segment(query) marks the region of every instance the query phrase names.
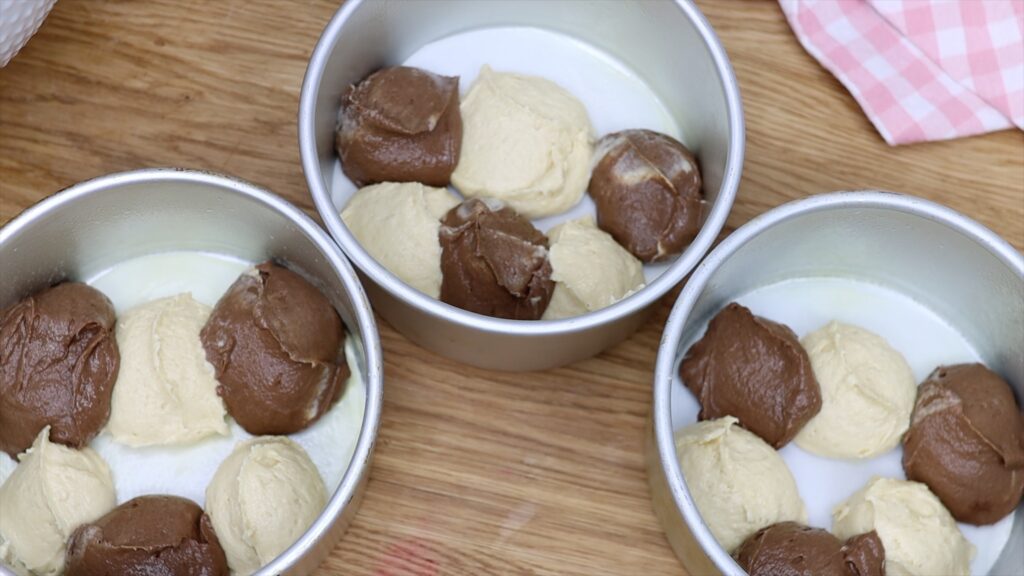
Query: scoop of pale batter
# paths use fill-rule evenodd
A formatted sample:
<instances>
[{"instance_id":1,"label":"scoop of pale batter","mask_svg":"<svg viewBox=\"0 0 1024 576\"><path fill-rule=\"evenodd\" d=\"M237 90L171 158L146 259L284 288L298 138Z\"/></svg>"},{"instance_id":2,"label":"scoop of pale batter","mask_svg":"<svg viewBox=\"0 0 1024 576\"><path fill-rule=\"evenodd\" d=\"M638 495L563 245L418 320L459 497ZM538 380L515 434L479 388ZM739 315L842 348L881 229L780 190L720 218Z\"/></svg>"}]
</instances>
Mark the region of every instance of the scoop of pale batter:
<instances>
[{"instance_id":1,"label":"scoop of pale batter","mask_svg":"<svg viewBox=\"0 0 1024 576\"><path fill-rule=\"evenodd\" d=\"M577 316L609 306L637 290L642 288L645 281L641 262L617 244L611 236L597 228L591 218L583 218L559 224L548 233L551 246L549 254L552 270L552 278L556 283L550 303L542 318L548 320Z\"/></svg>"},{"instance_id":2,"label":"scoop of pale batter","mask_svg":"<svg viewBox=\"0 0 1024 576\"><path fill-rule=\"evenodd\" d=\"M804 337L802 343L809 356L815 376L821 388L822 410L805 425L795 439L797 445L815 454L840 458L867 458L895 449L909 425L917 389L913 375L905 359L880 336L854 325L832 322Z\"/></svg>"},{"instance_id":3,"label":"scoop of pale batter","mask_svg":"<svg viewBox=\"0 0 1024 576\"><path fill-rule=\"evenodd\" d=\"M466 197L492 197L503 201L525 217L534 218L561 213L578 203L587 187L592 152L590 120L582 103L555 83L539 77L495 72L485 65L461 105L464 127L461 157L452 177L453 185Z\"/></svg>"},{"instance_id":4,"label":"scoop of pale batter","mask_svg":"<svg viewBox=\"0 0 1024 576\"><path fill-rule=\"evenodd\" d=\"M677 457L687 485L701 515L719 544L730 553L761 528L783 521L807 522L807 514L792 474L779 454L761 439L739 426L733 416L691 424L676 433Z\"/></svg>"},{"instance_id":5,"label":"scoop of pale batter","mask_svg":"<svg viewBox=\"0 0 1024 576\"><path fill-rule=\"evenodd\" d=\"M62 572L65 561L65 547L69 536L78 526L96 520L114 507L116 503L114 486L109 469L97 453L88 447L77 450L49 442L50 427L41 431L28 451L20 456L18 465L0 488L0 559L9 565L43 576L54 576Z\"/></svg>"},{"instance_id":6,"label":"scoop of pale batter","mask_svg":"<svg viewBox=\"0 0 1024 576\"><path fill-rule=\"evenodd\" d=\"M326 489L317 469L304 450L297 444L286 437L260 437L240 443L218 469L206 491L206 510L227 557L228 564L233 572L245 575L250 574L272 560L300 537L321 512L327 500Z\"/></svg>"},{"instance_id":7,"label":"scoop of pale batter","mask_svg":"<svg viewBox=\"0 0 1024 576\"><path fill-rule=\"evenodd\" d=\"M186 293L145 303L124 313L117 323L117 337L122 356L121 368L113 394L111 415L108 430L116 441L127 445L140 446L191 443L212 435L226 435L228 431L223 402L218 396L214 368L206 359L199 335L210 314L210 308L194 299Z\"/></svg>"},{"instance_id":8,"label":"scoop of pale batter","mask_svg":"<svg viewBox=\"0 0 1024 576\"><path fill-rule=\"evenodd\" d=\"M874 530L883 545L885 552L885 572L887 576L930 576L934 575L965 576L969 575L969 564L975 553L974 546L963 537L953 518L935 495L922 483L876 477L834 510L832 532L841 540Z\"/></svg>"},{"instance_id":9,"label":"scoop of pale batter","mask_svg":"<svg viewBox=\"0 0 1024 576\"><path fill-rule=\"evenodd\" d=\"M361 188L349 201L341 214L343 221L365 250L379 263L406 283L433 298L439 298L442 279L439 233L442 217L460 201L445 188L430 188L419 183L383 183Z\"/></svg>"}]
</instances>

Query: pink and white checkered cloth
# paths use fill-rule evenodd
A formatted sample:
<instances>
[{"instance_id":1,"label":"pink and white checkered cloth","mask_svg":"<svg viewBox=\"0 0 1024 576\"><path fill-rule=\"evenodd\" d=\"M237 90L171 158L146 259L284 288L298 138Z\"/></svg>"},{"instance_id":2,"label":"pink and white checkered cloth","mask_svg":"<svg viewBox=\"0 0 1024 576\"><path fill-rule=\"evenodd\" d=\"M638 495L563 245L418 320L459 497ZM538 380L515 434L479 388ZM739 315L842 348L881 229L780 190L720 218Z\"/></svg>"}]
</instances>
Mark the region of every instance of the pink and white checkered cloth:
<instances>
[{"instance_id":1,"label":"pink and white checkered cloth","mask_svg":"<svg viewBox=\"0 0 1024 576\"><path fill-rule=\"evenodd\" d=\"M847 87L885 140L892 145L957 138L1015 127L1024 130L1024 0L779 0L791 26L804 48Z\"/></svg>"}]
</instances>

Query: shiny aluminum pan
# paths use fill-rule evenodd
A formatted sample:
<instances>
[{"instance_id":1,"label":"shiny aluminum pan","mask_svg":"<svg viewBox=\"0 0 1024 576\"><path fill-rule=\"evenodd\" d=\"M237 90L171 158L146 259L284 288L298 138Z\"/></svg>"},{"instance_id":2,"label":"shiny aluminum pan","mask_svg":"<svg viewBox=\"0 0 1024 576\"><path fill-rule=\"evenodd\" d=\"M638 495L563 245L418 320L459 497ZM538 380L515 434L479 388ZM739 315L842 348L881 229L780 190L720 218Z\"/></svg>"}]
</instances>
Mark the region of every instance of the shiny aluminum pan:
<instances>
[{"instance_id":1,"label":"shiny aluminum pan","mask_svg":"<svg viewBox=\"0 0 1024 576\"><path fill-rule=\"evenodd\" d=\"M353 270L331 238L300 210L274 194L241 181L207 173L167 169L149 169L110 175L77 184L32 206L0 229L0 259L3 281L0 285L0 309L24 296L63 279L85 278L121 261L153 253L182 250L206 251L258 262L270 258L282 260L317 284L332 302L361 351L358 368L365 379L366 399L361 432L349 467L319 518L296 543L261 570L259 574L303 574L311 572L338 542L356 512L367 478L380 417L382 394L382 359L379 338L370 305ZM0 565L0 574L12 574Z\"/></svg>"},{"instance_id":2,"label":"shiny aluminum pan","mask_svg":"<svg viewBox=\"0 0 1024 576\"><path fill-rule=\"evenodd\" d=\"M630 336L641 325L660 298L683 279L707 251L719 233L732 206L740 176L744 146L744 124L738 87L729 60L708 22L691 2L581 2L573 0L499 0L484 2L449 0L349 0L328 24L312 56L303 85L299 113L299 140L304 171L321 219L360 272L376 310L398 330L423 347L468 364L497 369L523 371L550 368L588 357ZM711 209L703 229L688 249L658 278L643 289L613 306L576 318L554 321L517 321L492 318L455 308L417 292L382 267L363 249L342 222L330 194L336 155L333 142L342 90L383 66L399 64L422 45L457 32L496 26L531 26L556 31L581 39L617 57L649 83L679 123L685 139L700 157L705 190Z\"/></svg>"},{"instance_id":3,"label":"shiny aluminum pan","mask_svg":"<svg viewBox=\"0 0 1024 576\"><path fill-rule=\"evenodd\" d=\"M1024 398L1024 258L996 234L962 215L927 200L885 192L865 191L826 194L792 202L761 215L734 232L701 263L683 289L666 324L657 359L652 412L653 428L647 445L647 464L654 508L678 557L691 574L746 574L717 543L700 516L681 473L675 454L670 392L681 345L727 303L756 288L788 279L812 277L845 277L876 283L903 293L932 310L962 334L982 356L983 362L1009 380L1020 403ZM1015 574L1024 563L1024 514L1019 507L1009 541L991 574Z\"/></svg>"}]
</instances>

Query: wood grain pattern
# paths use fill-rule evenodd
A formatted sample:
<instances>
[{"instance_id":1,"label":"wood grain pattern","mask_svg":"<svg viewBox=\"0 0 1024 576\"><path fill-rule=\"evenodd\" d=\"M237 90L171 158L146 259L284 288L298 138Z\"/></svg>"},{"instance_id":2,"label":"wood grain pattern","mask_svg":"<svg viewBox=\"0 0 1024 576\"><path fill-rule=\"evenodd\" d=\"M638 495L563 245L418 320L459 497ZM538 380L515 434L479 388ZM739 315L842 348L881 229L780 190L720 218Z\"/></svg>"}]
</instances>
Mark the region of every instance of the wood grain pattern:
<instances>
[{"instance_id":1,"label":"wood grain pattern","mask_svg":"<svg viewBox=\"0 0 1024 576\"><path fill-rule=\"evenodd\" d=\"M319 572L384 576L452 574L681 574L650 509L641 453L656 349L671 297L638 335L599 357L564 369L526 375L493 373L462 366L419 349L381 323L386 362L386 389L382 431L365 502L351 530ZM0 222L6 222L31 203L78 181L111 172L151 166L180 166L229 173L275 191L313 213L299 162L296 129L298 95L308 56L338 1L61 0L36 37L0 75ZM917 194L948 204L994 229L1020 250L1024 245L1024 134L1015 132L893 149L884 144L846 91L799 47L774 2L700 1L729 52L741 83L748 127L745 173L729 226L736 227L762 211L792 199L835 189L881 188Z\"/></svg>"}]
</instances>

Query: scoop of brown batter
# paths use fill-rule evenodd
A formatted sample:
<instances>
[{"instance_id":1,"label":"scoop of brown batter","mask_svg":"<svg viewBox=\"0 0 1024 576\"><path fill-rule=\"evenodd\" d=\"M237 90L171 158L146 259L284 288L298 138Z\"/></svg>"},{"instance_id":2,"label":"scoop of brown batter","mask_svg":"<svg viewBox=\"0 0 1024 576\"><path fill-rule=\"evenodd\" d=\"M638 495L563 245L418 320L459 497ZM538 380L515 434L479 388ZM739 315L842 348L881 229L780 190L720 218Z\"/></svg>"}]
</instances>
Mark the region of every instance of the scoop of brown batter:
<instances>
[{"instance_id":1,"label":"scoop of brown batter","mask_svg":"<svg viewBox=\"0 0 1024 576\"><path fill-rule=\"evenodd\" d=\"M110 301L100 292L84 284L67 282L27 297L0 313L0 449L13 456L26 450L44 427L51 425L50 440L76 448L86 445L105 425L109 416L111 397L119 366L119 353L114 333L115 313Z\"/></svg>"},{"instance_id":2,"label":"scoop of brown batter","mask_svg":"<svg viewBox=\"0 0 1024 576\"><path fill-rule=\"evenodd\" d=\"M502 318L526 320L538 320L547 308L554 288L548 256L548 239L529 222L509 207L492 209L487 202L472 198L450 210L442 221L439 237L442 248L442 281L440 299L447 303L476 313Z\"/></svg>"},{"instance_id":3,"label":"scoop of brown batter","mask_svg":"<svg viewBox=\"0 0 1024 576\"><path fill-rule=\"evenodd\" d=\"M344 329L337 312L322 293L299 275L283 267L267 262L257 266L255 274L243 273L217 303L201 333L201 338L207 358L215 368L219 394L224 400L228 412L244 429L253 434L290 434L306 428L326 412L340 395L350 372L344 354Z\"/></svg>"},{"instance_id":4,"label":"scoop of brown batter","mask_svg":"<svg viewBox=\"0 0 1024 576\"><path fill-rule=\"evenodd\" d=\"M69 538L66 556L66 576L99 576L122 575L149 576L227 576L229 572L225 555L214 532L209 518L198 505L187 499L171 496L142 496L124 503L94 522L78 527Z\"/></svg>"},{"instance_id":5,"label":"scoop of brown batter","mask_svg":"<svg viewBox=\"0 0 1024 576\"><path fill-rule=\"evenodd\" d=\"M763 528L747 539L735 553L736 562L751 576L884 576L884 548L876 533L872 532L851 538L845 545L827 531L808 527L794 522L782 522Z\"/></svg>"},{"instance_id":6,"label":"scoop of brown batter","mask_svg":"<svg viewBox=\"0 0 1024 576\"><path fill-rule=\"evenodd\" d=\"M875 531L873 531L849 538L843 546L844 559L850 576L884 576L885 553L883 543Z\"/></svg>"},{"instance_id":7,"label":"scoop of brown batter","mask_svg":"<svg viewBox=\"0 0 1024 576\"><path fill-rule=\"evenodd\" d=\"M379 182L418 182L439 187L447 186L459 159L462 139L462 123L459 105L458 78L441 76L413 67L392 67L379 70L349 90L343 99L339 130L336 136L336 147L344 173L359 187Z\"/></svg>"},{"instance_id":8,"label":"scoop of brown batter","mask_svg":"<svg viewBox=\"0 0 1024 576\"><path fill-rule=\"evenodd\" d=\"M599 227L609 233L624 247L638 258L646 262L661 260L679 253L695 238L701 227L703 207L702 181L695 157L682 143L666 135L647 130L628 130L604 136L597 146L597 161L587 190L596 203Z\"/></svg>"},{"instance_id":9,"label":"scoop of brown batter","mask_svg":"<svg viewBox=\"0 0 1024 576\"><path fill-rule=\"evenodd\" d=\"M729 415L736 417L741 425L759 436L776 449L788 443L821 408L821 394L807 354L792 331L788 327L751 314L751 310L732 302L712 319L704 336L688 350L680 366L680 378L697 397L701 405L700 420L714 419Z\"/></svg>"},{"instance_id":10,"label":"scoop of brown batter","mask_svg":"<svg viewBox=\"0 0 1024 576\"><path fill-rule=\"evenodd\" d=\"M904 437L903 466L908 479L926 483L958 521L981 525L994 523L1014 510L1024 494L1024 418L1009 386L999 375L979 363L938 367L920 386L909 429Z\"/></svg>"}]
</instances>

